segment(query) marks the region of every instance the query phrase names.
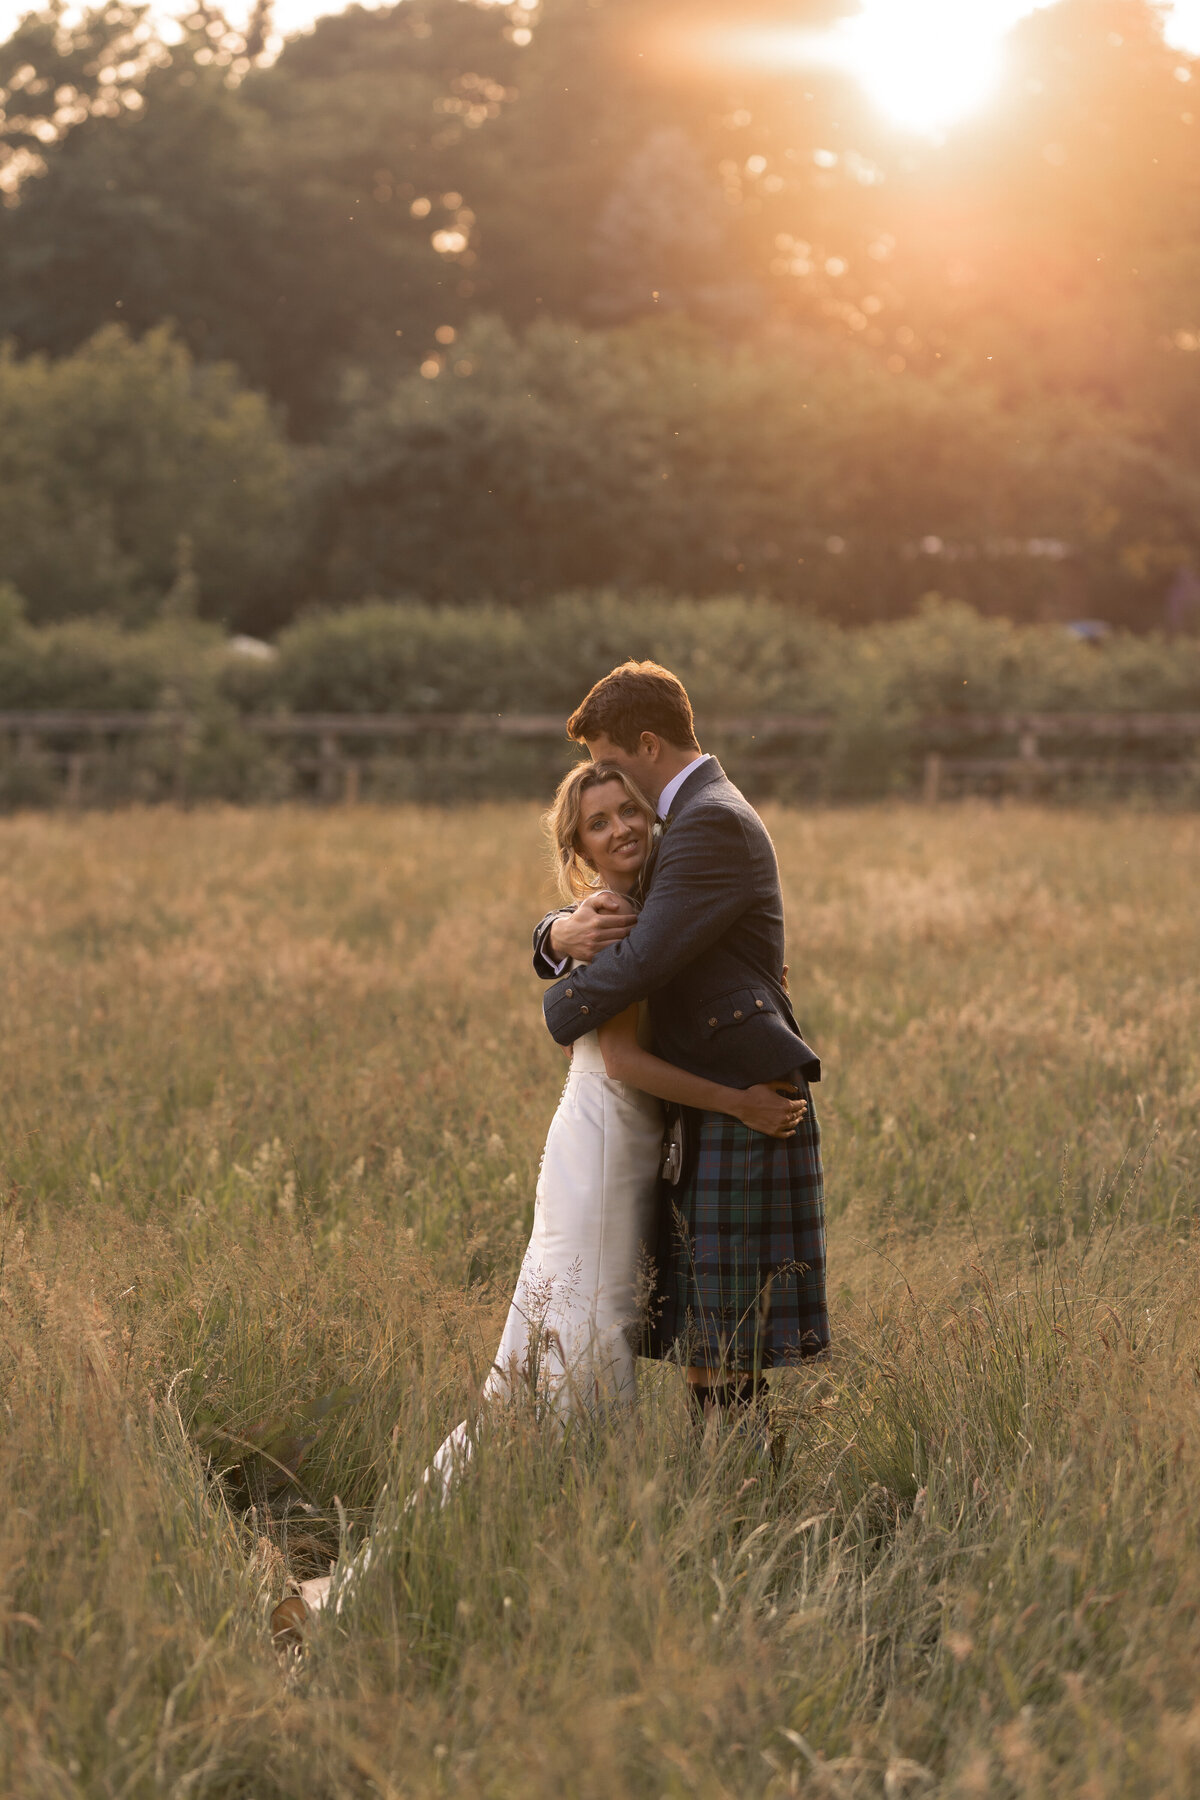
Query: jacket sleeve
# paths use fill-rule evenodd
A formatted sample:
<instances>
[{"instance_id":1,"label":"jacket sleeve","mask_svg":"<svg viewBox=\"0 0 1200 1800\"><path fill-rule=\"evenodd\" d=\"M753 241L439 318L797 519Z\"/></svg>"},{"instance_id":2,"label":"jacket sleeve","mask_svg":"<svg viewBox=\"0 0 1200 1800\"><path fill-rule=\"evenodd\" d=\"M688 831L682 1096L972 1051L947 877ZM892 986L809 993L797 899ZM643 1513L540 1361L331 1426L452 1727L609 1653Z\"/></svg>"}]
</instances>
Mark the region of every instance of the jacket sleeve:
<instances>
[{"instance_id":1,"label":"jacket sleeve","mask_svg":"<svg viewBox=\"0 0 1200 1800\"><path fill-rule=\"evenodd\" d=\"M723 808L688 809L672 826L660 849L652 889L630 938L603 950L587 968L580 968L556 982L543 999L547 1027L558 1043L567 1046L665 985L680 970L721 937L753 903L755 888L744 824L734 811Z\"/></svg>"},{"instance_id":2,"label":"jacket sleeve","mask_svg":"<svg viewBox=\"0 0 1200 1800\"><path fill-rule=\"evenodd\" d=\"M549 935L555 920L574 911L574 906L549 912L534 929L533 940L533 970L541 979L552 980L562 973L559 961L552 956L549 946Z\"/></svg>"}]
</instances>

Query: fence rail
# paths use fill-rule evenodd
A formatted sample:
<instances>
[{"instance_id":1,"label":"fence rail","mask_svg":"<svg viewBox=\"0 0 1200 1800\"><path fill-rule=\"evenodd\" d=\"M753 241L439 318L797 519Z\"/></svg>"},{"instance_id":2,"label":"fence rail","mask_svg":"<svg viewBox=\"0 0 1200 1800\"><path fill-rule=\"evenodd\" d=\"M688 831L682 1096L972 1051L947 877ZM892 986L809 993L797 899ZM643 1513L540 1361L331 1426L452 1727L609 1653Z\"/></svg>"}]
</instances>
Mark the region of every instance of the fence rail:
<instances>
[{"instance_id":1,"label":"fence rail","mask_svg":"<svg viewBox=\"0 0 1200 1800\"><path fill-rule=\"evenodd\" d=\"M1049 783L1091 777L1164 783L1188 779L1200 782L1200 713L1005 713L932 715L913 721L905 733L904 757L927 803L983 786L1032 794ZM311 791L322 801L357 801L375 763L370 746L441 744L457 739L562 743L565 729L559 714L420 713L416 714L298 714L240 715L231 724L236 732L275 743L292 770L311 781ZM158 796L183 801L188 797L192 756L212 721L179 711L0 710L0 749L16 764L62 774L61 796L72 807L85 803L88 776L113 759L122 740L154 740L160 748ZM705 739L732 748L747 774L820 776L838 743L841 727L834 718L812 715L765 714L701 718Z\"/></svg>"}]
</instances>

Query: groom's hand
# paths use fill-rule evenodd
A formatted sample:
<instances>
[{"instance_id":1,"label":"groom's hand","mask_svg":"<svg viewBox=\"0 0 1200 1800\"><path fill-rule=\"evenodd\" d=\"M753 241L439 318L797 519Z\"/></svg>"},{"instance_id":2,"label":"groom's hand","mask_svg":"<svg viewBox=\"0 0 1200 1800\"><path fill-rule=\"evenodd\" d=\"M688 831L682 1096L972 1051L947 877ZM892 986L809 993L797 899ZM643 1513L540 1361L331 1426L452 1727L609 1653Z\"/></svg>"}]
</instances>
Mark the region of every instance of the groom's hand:
<instances>
[{"instance_id":1,"label":"groom's hand","mask_svg":"<svg viewBox=\"0 0 1200 1800\"><path fill-rule=\"evenodd\" d=\"M565 914L555 920L549 932L549 947L553 958L560 961L568 958L581 963L589 963L605 948L627 938L638 916L622 896L604 890L583 900L573 914Z\"/></svg>"}]
</instances>

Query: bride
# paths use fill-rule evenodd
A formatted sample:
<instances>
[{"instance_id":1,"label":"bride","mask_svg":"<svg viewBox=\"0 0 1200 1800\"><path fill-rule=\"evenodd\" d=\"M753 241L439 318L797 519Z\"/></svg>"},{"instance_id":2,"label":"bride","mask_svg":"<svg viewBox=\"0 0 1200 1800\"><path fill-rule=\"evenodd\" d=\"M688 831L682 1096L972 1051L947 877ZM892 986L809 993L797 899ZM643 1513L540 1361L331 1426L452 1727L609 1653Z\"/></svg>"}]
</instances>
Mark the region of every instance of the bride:
<instances>
[{"instance_id":1,"label":"bride","mask_svg":"<svg viewBox=\"0 0 1200 1800\"><path fill-rule=\"evenodd\" d=\"M537 1186L533 1226L499 1348L480 1397L483 1409L528 1394L559 1420L580 1410L633 1399L635 1387L634 1349L639 1326L637 1284L645 1245L652 1241L663 1132L662 1100L730 1114L751 1129L776 1137L792 1136L807 1104L765 1084L740 1090L695 1077L653 1055L644 1045L637 1005L575 1043L567 1081L547 1137ZM637 913L651 862L655 816L649 801L624 773L604 764L580 763L565 776L545 820L558 885L569 904L606 889ZM339 1612L356 1582L367 1571L384 1536L378 1529L349 1561L327 1576L299 1583L299 1592L276 1607L271 1626L277 1641L294 1641L305 1618L334 1598ZM475 1425L464 1420L444 1439L422 1481L440 1504L473 1454Z\"/></svg>"}]
</instances>

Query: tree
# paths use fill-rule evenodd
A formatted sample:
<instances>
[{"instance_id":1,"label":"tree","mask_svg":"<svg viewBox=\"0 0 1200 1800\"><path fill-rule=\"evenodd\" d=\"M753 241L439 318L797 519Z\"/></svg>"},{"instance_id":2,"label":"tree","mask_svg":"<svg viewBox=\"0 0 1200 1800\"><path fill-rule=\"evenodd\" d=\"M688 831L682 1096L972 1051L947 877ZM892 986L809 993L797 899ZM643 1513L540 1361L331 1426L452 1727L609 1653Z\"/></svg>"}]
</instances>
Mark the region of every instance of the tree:
<instances>
[{"instance_id":1,"label":"tree","mask_svg":"<svg viewBox=\"0 0 1200 1800\"><path fill-rule=\"evenodd\" d=\"M749 280L738 280L730 267L729 207L688 135L677 126L656 129L630 156L595 225L590 247L595 273L588 311L601 320L622 321L651 312L681 312L692 318L738 328L762 311L760 286Z\"/></svg>"},{"instance_id":2,"label":"tree","mask_svg":"<svg viewBox=\"0 0 1200 1800\"><path fill-rule=\"evenodd\" d=\"M799 601L847 621L900 615L924 592L940 587L988 609L1027 617L1080 607L1136 622L1181 554L1200 554L1200 480L1078 401L1045 403L1014 415L992 391L953 373L899 379L862 358L838 367L803 361L792 348L731 351L690 325L664 321L606 335L544 321L519 338L498 322L478 322L453 348L439 374L410 376L359 404L333 442L322 473L323 506L309 582L314 593L343 600L405 592L456 601L489 597L525 600L602 584L700 594L739 589Z\"/></svg>"},{"instance_id":3,"label":"tree","mask_svg":"<svg viewBox=\"0 0 1200 1800\"><path fill-rule=\"evenodd\" d=\"M584 320L623 313L640 287L646 313L658 305L641 276L657 261L670 281L672 257L685 286L707 312L717 287L726 291L717 310L752 330L763 314L762 294L786 317L822 318L826 260L861 236L855 218L863 189L840 159L841 150L871 148L870 118L852 83L826 69L787 74L726 55L721 34L746 16L707 0L544 0L515 78L520 96L483 140L471 190L480 221L478 303L517 326L543 315ZM850 0L758 0L750 21L816 28L853 9ZM779 267L777 240L784 232L820 248L820 278L800 292L792 269ZM620 256L625 299L609 289L595 252L620 242L622 212L631 208L640 221ZM672 251L655 250L647 233L673 197L686 201L688 217L677 216ZM818 149L838 167L813 160Z\"/></svg>"},{"instance_id":4,"label":"tree","mask_svg":"<svg viewBox=\"0 0 1200 1800\"><path fill-rule=\"evenodd\" d=\"M294 431L309 434L331 416L347 368L375 362L394 368L418 360L436 328L460 318L469 293L460 293L473 252L464 189L473 132L495 114L508 90L501 80L516 51L504 34L502 9L453 0L416 0L377 14L355 7L289 44L273 67L253 69L249 45L212 12L194 14L180 46L142 42L143 12L114 5L72 29L57 10L24 23L7 52L6 67L36 54L38 73L25 82L49 93L67 76L99 83L98 62L136 36L142 48L119 95L33 124L6 108L13 157L38 143L41 167L28 170L0 221L0 331L24 350L70 351L106 321L121 320L137 332L170 320L196 356L235 360L247 380L286 405Z\"/></svg>"},{"instance_id":5,"label":"tree","mask_svg":"<svg viewBox=\"0 0 1200 1800\"><path fill-rule=\"evenodd\" d=\"M928 369L936 359L956 359L1018 401L1033 392L1075 393L1188 434L1190 457L1200 451L1193 380L1197 367L1187 347L1200 321L1195 302L1200 239L1200 190L1196 146L1200 122L1194 79L1200 69L1164 42L1160 11L1143 0L1064 0L1025 19L1012 36L1006 82L989 111L895 185L893 278L905 296L911 364Z\"/></svg>"},{"instance_id":6,"label":"tree","mask_svg":"<svg viewBox=\"0 0 1200 1800\"><path fill-rule=\"evenodd\" d=\"M264 399L245 390L229 365L194 365L185 348L161 326L135 342L123 327L107 326L76 352L53 362L38 354L18 361L9 350L0 355L0 582L9 581L25 597L33 622L101 611L130 623L152 618L181 577L193 576L199 605L208 616L250 626L269 621L295 554L292 457Z\"/></svg>"},{"instance_id":7,"label":"tree","mask_svg":"<svg viewBox=\"0 0 1200 1800\"><path fill-rule=\"evenodd\" d=\"M263 298L275 350L264 368L263 385L286 400L301 430L330 420L348 371L368 368L385 380L413 367L430 352L436 331L460 327L474 305L477 253L474 174L495 121L513 99L512 76L520 50L511 42L505 8L457 0L407 0L387 11L369 12L358 7L319 21L313 33L290 42L275 65L248 78L243 98L260 121L262 153L257 179L271 218L276 292Z\"/></svg>"}]
</instances>

